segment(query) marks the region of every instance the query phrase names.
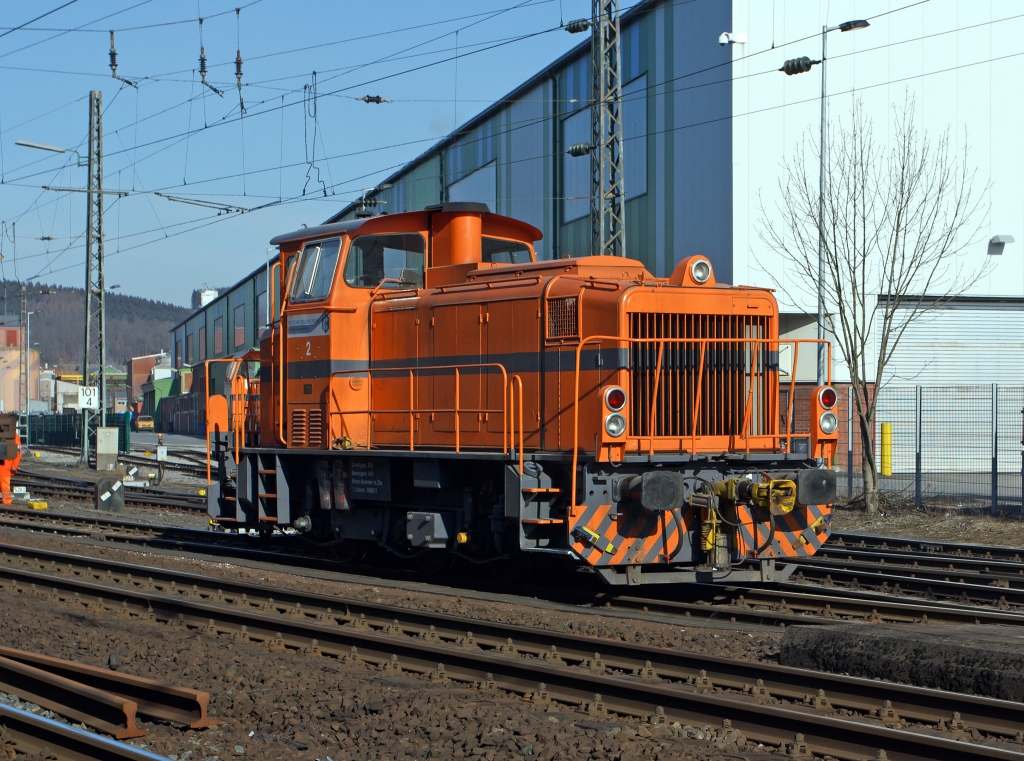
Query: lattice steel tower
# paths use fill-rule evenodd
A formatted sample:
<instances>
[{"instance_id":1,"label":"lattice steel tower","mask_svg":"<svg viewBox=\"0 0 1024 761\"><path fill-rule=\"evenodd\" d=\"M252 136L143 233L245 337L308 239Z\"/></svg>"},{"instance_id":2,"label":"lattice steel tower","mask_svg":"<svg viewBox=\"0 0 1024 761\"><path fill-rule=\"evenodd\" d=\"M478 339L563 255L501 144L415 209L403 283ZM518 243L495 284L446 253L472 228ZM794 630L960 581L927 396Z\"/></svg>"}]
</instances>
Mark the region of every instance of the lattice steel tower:
<instances>
[{"instance_id":1,"label":"lattice steel tower","mask_svg":"<svg viewBox=\"0 0 1024 761\"><path fill-rule=\"evenodd\" d=\"M104 245L103 216L102 108L100 91L90 91L90 101L86 242L85 321L83 369L83 385L89 386L89 369L91 364L97 365L98 409L94 415L88 410L82 410L83 418L81 458L84 464L88 463L90 436L97 426L105 425L106 397Z\"/></svg>"},{"instance_id":2,"label":"lattice steel tower","mask_svg":"<svg viewBox=\"0 0 1024 761\"><path fill-rule=\"evenodd\" d=\"M618 0L592 0L592 51L593 73L592 142L591 164L592 178L591 207L592 235L592 254L626 256L625 219L625 202L623 162L622 94L619 7Z\"/></svg>"}]
</instances>

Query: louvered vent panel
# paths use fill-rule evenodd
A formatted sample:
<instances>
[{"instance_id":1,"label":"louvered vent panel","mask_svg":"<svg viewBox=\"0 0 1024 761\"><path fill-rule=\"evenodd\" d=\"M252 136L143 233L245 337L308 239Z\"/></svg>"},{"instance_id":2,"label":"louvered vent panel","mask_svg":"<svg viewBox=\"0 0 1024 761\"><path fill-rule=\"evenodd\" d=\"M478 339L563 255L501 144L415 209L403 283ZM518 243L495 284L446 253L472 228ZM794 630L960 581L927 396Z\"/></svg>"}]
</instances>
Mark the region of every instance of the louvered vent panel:
<instances>
[{"instance_id":1,"label":"louvered vent panel","mask_svg":"<svg viewBox=\"0 0 1024 761\"><path fill-rule=\"evenodd\" d=\"M307 445L310 447L318 448L323 446L323 414L321 409L310 409L308 413L308 426Z\"/></svg>"},{"instance_id":2,"label":"louvered vent panel","mask_svg":"<svg viewBox=\"0 0 1024 761\"><path fill-rule=\"evenodd\" d=\"M292 411L290 437L290 442L292 447L303 447L307 445L307 411L303 409L296 409Z\"/></svg>"},{"instance_id":3,"label":"louvered vent panel","mask_svg":"<svg viewBox=\"0 0 1024 761\"><path fill-rule=\"evenodd\" d=\"M552 338L573 338L578 336L578 300L576 296L552 299L548 301L548 314L547 337Z\"/></svg>"},{"instance_id":4,"label":"louvered vent panel","mask_svg":"<svg viewBox=\"0 0 1024 761\"><path fill-rule=\"evenodd\" d=\"M768 413L774 407L769 398L775 387L772 377L778 367L777 351L769 351L767 345L737 341L712 342L705 349L703 373L700 369L701 343L684 341L665 344L660 378L657 378L658 346L657 342L632 344L630 351L631 395L630 400L630 436L650 436L653 421L654 436L718 436L742 435L748 398L751 406L746 433L752 435L768 434L775 426ZM765 316L630 313L630 338L763 339L771 336L771 318ZM700 401L697 423L694 429L693 414L698 397ZM750 388L752 367L754 389Z\"/></svg>"}]
</instances>

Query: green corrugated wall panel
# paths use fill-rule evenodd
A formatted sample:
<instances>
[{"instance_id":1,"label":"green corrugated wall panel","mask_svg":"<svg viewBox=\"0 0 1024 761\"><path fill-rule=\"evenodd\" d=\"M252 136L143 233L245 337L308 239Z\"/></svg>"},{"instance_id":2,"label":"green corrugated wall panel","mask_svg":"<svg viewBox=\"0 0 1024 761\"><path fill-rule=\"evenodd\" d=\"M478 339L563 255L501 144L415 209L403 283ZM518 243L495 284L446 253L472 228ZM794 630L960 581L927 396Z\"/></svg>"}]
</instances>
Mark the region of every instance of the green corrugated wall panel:
<instances>
[{"instance_id":1,"label":"green corrugated wall panel","mask_svg":"<svg viewBox=\"0 0 1024 761\"><path fill-rule=\"evenodd\" d=\"M380 192L376 196L388 202L383 209L391 213L420 210L430 205L439 203L441 199L441 166L440 157L435 154L415 165L397 181L393 182L394 187Z\"/></svg>"}]
</instances>

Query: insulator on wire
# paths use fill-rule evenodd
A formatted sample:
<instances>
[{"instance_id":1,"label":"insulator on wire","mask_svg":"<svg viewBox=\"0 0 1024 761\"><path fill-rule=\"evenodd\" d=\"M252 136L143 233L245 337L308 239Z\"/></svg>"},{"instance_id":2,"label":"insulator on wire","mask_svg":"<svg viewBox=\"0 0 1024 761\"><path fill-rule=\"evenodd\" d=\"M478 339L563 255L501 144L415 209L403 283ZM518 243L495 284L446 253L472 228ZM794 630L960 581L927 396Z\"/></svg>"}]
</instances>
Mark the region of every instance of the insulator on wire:
<instances>
[{"instance_id":1,"label":"insulator on wire","mask_svg":"<svg viewBox=\"0 0 1024 761\"><path fill-rule=\"evenodd\" d=\"M223 98L224 93L213 85L207 82L206 78L207 70L207 63L205 53L205 48L202 43L202 27L204 19L199 17L200 33L200 40L201 44L199 62L199 70L202 84Z\"/></svg>"},{"instance_id":2,"label":"insulator on wire","mask_svg":"<svg viewBox=\"0 0 1024 761\"><path fill-rule=\"evenodd\" d=\"M239 49L236 53L235 63L237 86L239 90L241 90L242 84L242 65L243 63Z\"/></svg>"},{"instance_id":3,"label":"insulator on wire","mask_svg":"<svg viewBox=\"0 0 1024 761\"><path fill-rule=\"evenodd\" d=\"M383 98L382 96L376 95L377 96L364 95L363 97L355 99L367 103L372 103L376 104L389 103L393 101L391 99Z\"/></svg>"},{"instance_id":4,"label":"insulator on wire","mask_svg":"<svg viewBox=\"0 0 1024 761\"><path fill-rule=\"evenodd\" d=\"M591 24L590 19L578 19L569 22L565 25L565 29L568 33L573 34L584 32L590 28Z\"/></svg>"},{"instance_id":5,"label":"insulator on wire","mask_svg":"<svg viewBox=\"0 0 1024 761\"><path fill-rule=\"evenodd\" d=\"M113 78L137 89L137 83L124 78L117 74L117 70L118 66L117 61L117 52L115 46L115 34L114 30L110 30L110 48L109 55L110 61L109 65L112 73Z\"/></svg>"},{"instance_id":6,"label":"insulator on wire","mask_svg":"<svg viewBox=\"0 0 1024 761\"><path fill-rule=\"evenodd\" d=\"M115 34L114 30L110 30L110 49L109 53L110 61L110 68L112 72L112 77L116 79L117 77L117 54L115 46Z\"/></svg>"},{"instance_id":7,"label":"insulator on wire","mask_svg":"<svg viewBox=\"0 0 1024 761\"><path fill-rule=\"evenodd\" d=\"M813 60L806 56L785 61L779 71L783 72L788 76L809 72L813 66L822 62Z\"/></svg>"},{"instance_id":8,"label":"insulator on wire","mask_svg":"<svg viewBox=\"0 0 1024 761\"><path fill-rule=\"evenodd\" d=\"M566 152L573 157L582 157L588 155L593 152L594 148L590 143L584 142L571 145Z\"/></svg>"}]
</instances>

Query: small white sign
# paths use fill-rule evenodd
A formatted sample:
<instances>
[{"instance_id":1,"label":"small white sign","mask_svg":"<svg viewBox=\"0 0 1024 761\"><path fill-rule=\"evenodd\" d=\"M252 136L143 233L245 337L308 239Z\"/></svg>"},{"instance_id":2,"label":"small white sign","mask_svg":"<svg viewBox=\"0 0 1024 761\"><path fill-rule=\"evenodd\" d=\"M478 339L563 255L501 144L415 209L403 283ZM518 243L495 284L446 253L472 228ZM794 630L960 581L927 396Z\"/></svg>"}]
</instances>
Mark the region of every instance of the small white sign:
<instances>
[{"instance_id":1,"label":"small white sign","mask_svg":"<svg viewBox=\"0 0 1024 761\"><path fill-rule=\"evenodd\" d=\"M99 408L99 392L98 387L92 386L88 387L80 387L78 391L79 409L86 409L95 410Z\"/></svg>"},{"instance_id":2,"label":"small white sign","mask_svg":"<svg viewBox=\"0 0 1024 761\"><path fill-rule=\"evenodd\" d=\"M156 447L156 457L157 461L162 462L167 460L167 448L164 444Z\"/></svg>"}]
</instances>

